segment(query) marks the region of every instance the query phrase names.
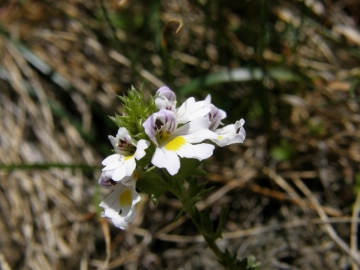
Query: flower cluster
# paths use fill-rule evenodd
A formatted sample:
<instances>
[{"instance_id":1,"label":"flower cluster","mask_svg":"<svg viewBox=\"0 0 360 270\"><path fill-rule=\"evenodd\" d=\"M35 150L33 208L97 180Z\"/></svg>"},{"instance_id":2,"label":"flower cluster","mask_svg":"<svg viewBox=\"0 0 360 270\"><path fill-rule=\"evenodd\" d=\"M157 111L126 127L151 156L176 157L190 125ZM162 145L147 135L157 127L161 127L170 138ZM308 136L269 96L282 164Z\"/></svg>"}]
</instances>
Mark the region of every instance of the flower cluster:
<instances>
[{"instance_id":1,"label":"flower cluster","mask_svg":"<svg viewBox=\"0 0 360 270\"><path fill-rule=\"evenodd\" d=\"M125 108L124 115L113 118L119 129L116 137L108 136L114 148L114 153L102 161L104 167L98 183L103 187L114 191L99 205L104 209L101 216L111 218L116 227L126 229L136 216L136 210L135 205L140 201L140 197L136 190L136 184L140 173L154 167L159 169L164 168L170 176L176 175L180 169L180 158L187 158L201 160L209 158L213 154L214 144L222 147L231 144L243 142L246 135L243 126L245 122L242 118L234 124L220 128L221 122L226 116L226 112L214 106L209 95L204 101L197 101L192 97L187 99L181 106L177 107L176 94L164 85L157 92L156 96L151 98L147 104L141 100L145 97L133 89L129 95L129 99L123 98ZM147 181L146 177L138 181Z\"/></svg>"}]
</instances>

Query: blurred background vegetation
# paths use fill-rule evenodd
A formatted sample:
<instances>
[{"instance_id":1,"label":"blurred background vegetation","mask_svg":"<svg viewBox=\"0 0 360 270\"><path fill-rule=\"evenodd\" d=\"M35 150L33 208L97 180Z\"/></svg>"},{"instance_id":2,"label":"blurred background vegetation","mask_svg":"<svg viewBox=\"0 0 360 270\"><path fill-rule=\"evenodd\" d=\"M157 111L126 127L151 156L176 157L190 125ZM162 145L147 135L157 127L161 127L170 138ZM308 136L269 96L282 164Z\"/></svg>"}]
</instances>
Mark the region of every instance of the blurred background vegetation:
<instances>
[{"instance_id":1,"label":"blurred background vegetation","mask_svg":"<svg viewBox=\"0 0 360 270\"><path fill-rule=\"evenodd\" d=\"M166 193L155 207L146 195L142 195L138 217L129 231L120 231L97 216L97 204L108 194L97 187L101 160L112 151L107 136L116 134L116 127L107 116L121 112L121 104L117 96L126 94L132 86L152 94L162 85L167 85L183 100L191 95L201 100L211 93L213 103L228 112L225 125L244 117L247 138L244 144L216 150L214 157L204 163L209 175L203 179L216 186L214 192L198 205L201 210L207 208L216 224L223 203L231 207L220 246L228 248L241 259L253 254L265 269L358 269L359 258L357 228L360 199L360 117L359 113L360 77L360 2L353 0L245 1L215 0L123 1L107 0L10 0L0 3L0 218L0 269L201 269L218 269L218 264L186 215L175 223L171 223L180 209L179 203Z\"/></svg>"}]
</instances>

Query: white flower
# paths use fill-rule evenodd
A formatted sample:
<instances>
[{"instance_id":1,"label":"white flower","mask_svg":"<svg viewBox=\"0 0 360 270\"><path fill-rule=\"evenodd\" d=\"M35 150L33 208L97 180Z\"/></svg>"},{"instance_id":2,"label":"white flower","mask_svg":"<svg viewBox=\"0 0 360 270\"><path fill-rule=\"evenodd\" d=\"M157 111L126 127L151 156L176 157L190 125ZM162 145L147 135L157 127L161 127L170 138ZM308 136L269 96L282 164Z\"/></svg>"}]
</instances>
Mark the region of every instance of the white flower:
<instances>
[{"instance_id":1,"label":"white flower","mask_svg":"<svg viewBox=\"0 0 360 270\"><path fill-rule=\"evenodd\" d=\"M245 139L246 135L245 130L243 127L244 123L245 123L244 119L240 119L240 121L238 121L234 124L228 125L223 128L214 130L218 135L216 139L212 139L212 141L221 147L236 143L242 143Z\"/></svg>"},{"instance_id":2,"label":"white flower","mask_svg":"<svg viewBox=\"0 0 360 270\"><path fill-rule=\"evenodd\" d=\"M112 179L111 179L113 172L114 171L103 171L98 181L99 185L107 189L109 189L113 190L118 183L120 183L119 181L115 181ZM132 180L134 179L133 176L135 173L134 171L134 174L130 176L127 176L120 180L123 185L130 185Z\"/></svg>"},{"instance_id":3,"label":"white flower","mask_svg":"<svg viewBox=\"0 0 360 270\"><path fill-rule=\"evenodd\" d=\"M162 86L164 87L159 88L157 92L159 95L155 101L156 105L159 110L165 109L171 111L175 113L179 124L183 124L198 118L205 116L210 112L211 108L207 106L210 102L210 95L205 100L196 102L193 97L188 98L180 107L176 109L176 96L174 92L170 90L167 86Z\"/></svg>"},{"instance_id":4,"label":"white flower","mask_svg":"<svg viewBox=\"0 0 360 270\"><path fill-rule=\"evenodd\" d=\"M168 87L167 86L164 86L160 87L157 91L157 92L160 98L161 97L165 98L169 101L172 102L176 102L176 96L174 92Z\"/></svg>"},{"instance_id":5,"label":"white flower","mask_svg":"<svg viewBox=\"0 0 360 270\"><path fill-rule=\"evenodd\" d=\"M174 92L170 90L171 89L166 86L162 86L164 87L160 87L157 92L158 96L155 100L155 103L157 107L159 110L164 109L169 110L175 112L176 110L176 96Z\"/></svg>"},{"instance_id":6,"label":"white flower","mask_svg":"<svg viewBox=\"0 0 360 270\"><path fill-rule=\"evenodd\" d=\"M190 96L176 111L177 120L179 124L183 124L196 119L199 118L206 116L211 111L211 107L205 105L208 105L209 103L208 99L201 101L196 102L194 98Z\"/></svg>"},{"instance_id":7,"label":"white flower","mask_svg":"<svg viewBox=\"0 0 360 270\"><path fill-rule=\"evenodd\" d=\"M105 210L101 214L102 217L110 218L115 226L121 229L126 229L130 223L135 219L137 214L135 206L140 200L140 196L135 189L136 180L134 179L127 183L130 185L124 185L120 183L115 185L113 191L105 200L101 202L99 206Z\"/></svg>"},{"instance_id":8,"label":"white flower","mask_svg":"<svg viewBox=\"0 0 360 270\"><path fill-rule=\"evenodd\" d=\"M139 140L137 144L132 140L126 128L119 128L118 132L116 137L109 136L109 138L114 147L116 154L111 155L102 161L103 166L104 164L103 172L105 172L105 175L115 181L121 181L127 176L131 176L136 168L136 160L139 160L146 155L145 151L150 145L149 141L143 140Z\"/></svg>"},{"instance_id":9,"label":"white flower","mask_svg":"<svg viewBox=\"0 0 360 270\"><path fill-rule=\"evenodd\" d=\"M208 115L209 119L211 123L209 127L210 130L218 134L217 138L211 140L216 144L221 147L236 143L242 143L245 139L246 135L245 130L243 126L245 122L244 119L241 119L234 124L228 125L222 128L217 129L220 124L222 125L221 120L227 117L226 112L216 107L210 103L211 99L210 95L205 99L209 102L206 106L211 109Z\"/></svg>"},{"instance_id":10,"label":"white flower","mask_svg":"<svg viewBox=\"0 0 360 270\"><path fill-rule=\"evenodd\" d=\"M215 131L217 127L221 124L222 124L221 121L222 120L227 116L225 111L219 109L212 104L209 104L207 105L210 109L209 115L209 119L211 123L209 127L210 130Z\"/></svg>"},{"instance_id":11,"label":"white flower","mask_svg":"<svg viewBox=\"0 0 360 270\"><path fill-rule=\"evenodd\" d=\"M205 159L211 156L213 152L214 146L210 144L203 143L194 145L193 143L199 143L207 139L217 139L217 134L209 130L210 121L205 117L198 118L178 128L177 127L178 122L175 114L171 111L163 109L158 112L151 115L143 124L145 132L157 147L151 161L154 165L160 168L166 168L171 175L175 175L178 171L180 167L180 161L179 157L184 158L195 158L199 160Z\"/></svg>"}]
</instances>

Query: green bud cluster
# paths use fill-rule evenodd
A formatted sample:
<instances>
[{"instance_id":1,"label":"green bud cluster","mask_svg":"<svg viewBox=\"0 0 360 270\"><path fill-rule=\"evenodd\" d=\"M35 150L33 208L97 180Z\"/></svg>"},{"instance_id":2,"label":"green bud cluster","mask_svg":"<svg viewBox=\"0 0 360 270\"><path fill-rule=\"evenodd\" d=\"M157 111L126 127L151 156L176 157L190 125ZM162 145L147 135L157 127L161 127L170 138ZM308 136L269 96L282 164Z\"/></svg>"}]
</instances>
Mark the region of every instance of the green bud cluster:
<instances>
[{"instance_id":1,"label":"green bud cluster","mask_svg":"<svg viewBox=\"0 0 360 270\"><path fill-rule=\"evenodd\" d=\"M110 117L113 121L118 127L125 127L129 132L132 137L138 140L141 139L146 139L146 135L143 128L142 124L149 116L157 111L154 99L155 97L151 96L146 100L143 91L139 91L132 87L127 96L119 96L122 102L124 107L122 115L115 115L115 117Z\"/></svg>"}]
</instances>

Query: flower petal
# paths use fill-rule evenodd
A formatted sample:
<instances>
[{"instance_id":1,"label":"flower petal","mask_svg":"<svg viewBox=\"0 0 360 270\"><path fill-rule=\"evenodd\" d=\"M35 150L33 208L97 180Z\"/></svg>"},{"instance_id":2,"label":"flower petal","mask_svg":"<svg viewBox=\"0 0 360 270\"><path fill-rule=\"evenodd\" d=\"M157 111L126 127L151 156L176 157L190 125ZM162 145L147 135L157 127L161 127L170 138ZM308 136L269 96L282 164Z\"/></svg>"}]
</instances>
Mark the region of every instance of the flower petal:
<instances>
[{"instance_id":1,"label":"flower petal","mask_svg":"<svg viewBox=\"0 0 360 270\"><path fill-rule=\"evenodd\" d=\"M136 212L135 205L140 201L140 197L135 189L135 180L133 185L129 186L125 186L121 184L117 185L115 190L103 201L100 203L100 207L105 208L101 215L105 217L111 218L115 226L125 230L128 226L128 223L134 220L136 216Z\"/></svg>"},{"instance_id":2,"label":"flower petal","mask_svg":"<svg viewBox=\"0 0 360 270\"><path fill-rule=\"evenodd\" d=\"M221 120L225 118L226 118L227 115L226 112L220 109L219 109L212 104L208 104L207 107L208 105L211 109L211 110L209 114L210 119L211 123L209 127L209 129L213 131L217 129L217 127L221 124Z\"/></svg>"},{"instance_id":3,"label":"flower petal","mask_svg":"<svg viewBox=\"0 0 360 270\"><path fill-rule=\"evenodd\" d=\"M181 136L185 138L187 142L192 143L198 143L203 141L207 139L216 139L218 136L218 134L207 129L205 129L187 135Z\"/></svg>"},{"instance_id":4,"label":"flower petal","mask_svg":"<svg viewBox=\"0 0 360 270\"><path fill-rule=\"evenodd\" d=\"M132 139L127 129L123 127L120 127L116 136L116 139L120 139L124 141L129 144L135 145L135 144Z\"/></svg>"},{"instance_id":5,"label":"flower petal","mask_svg":"<svg viewBox=\"0 0 360 270\"><path fill-rule=\"evenodd\" d=\"M211 109L210 107L206 106L209 102L207 100L195 102L195 100L193 97L189 97L177 110L176 115L178 119L178 123L185 123L196 119L197 118L202 117L209 113Z\"/></svg>"},{"instance_id":6,"label":"flower petal","mask_svg":"<svg viewBox=\"0 0 360 270\"><path fill-rule=\"evenodd\" d=\"M101 214L102 217L111 218L112 221L115 226L121 229L127 229L129 225L128 222L125 221L125 218L121 217L117 212L112 209L105 209Z\"/></svg>"},{"instance_id":7,"label":"flower petal","mask_svg":"<svg viewBox=\"0 0 360 270\"><path fill-rule=\"evenodd\" d=\"M121 166L117 167L114 171L113 176L112 174L112 179L115 181L120 181L126 176L127 176L126 168L126 164L122 164Z\"/></svg>"},{"instance_id":8,"label":"flower petal","mask_svg":"<svg viewBox=\"0 0 360 270\"><path fill-rule=\"evenodd\" d=\"M230 140L231 139L227 137L225 138L221 136L218 137L220 138L213 140L212 140L215 144L221 147L223 147L229 145Z\"/></svg>"},{"instance_id":9,"label":"flower petal","mask_svg":"<svg viewBox=\"0 0 360 270\"><path fill-rule=\"evenodd\" d=\"M130 159L126 160L124 164L125 164L126 168L126 176L131 176L133 173L136 167L135 157L133 155Z\"/></svg>"},{"instance_id":10,"label":"flower petal","mask_svg":"<svg viewBox=\"0 0 360 270\"><path fill-rule=\"evenodd\" d=\"M159 95L159 96L164 97L169 101L172 102L176 101L176 96L174 92L168 87L167 86L163 86L159 88L156 93L160 94Z\"/></svg>"},{"instance_id":11,"label":"flower petal","mask_svg":"<svg viewBox=\"0 0 360 270\"><path fill-rule=\"evenodd\" d=\"M163 132L167 132L171 133L177 126L177 120L175 115L172 111L168 111L168 110L163 109L156 113L153 113L143 124L143 126L145 130L145 132L153 142L157 145L158 145L158 143L156 137L157 132L160 130Z\"/></svg>"},{"instance_id":12,"label":"flower petal","mask_svg":"<svg viewBox=\"0 0 360 270\"><path fill-rule=\"evenodd\" d=\"M113 163L120 160L121 159L121 155L117 154L113 154L109 156L102 161L102 165L104 165L105 166Z\"/></svg>"},{"instance_id":13,"label":"flower petal","mask_svg":"<svg viewBox=\"0 0 360 270\"><path fill-rule=\"evenodd\" d=\"M182 126L174 131L171 135L173 136L177 136L190 134L201 130L207 130L210 124L210 122L207 118L203 117L199 118L198 118Z\"/></svg>"},{"instance_id":14,"label":"flower petal","mask_svg":"<svg viewBox=\"0 0 360 270\"><path fill-rule=\"evenodd\" d=\"M242 118L234 124L228 125L223 128L219 129L218 128L215 132L219 135L218 136L217 138L212 140L216 144L221 147L232 144L237 143L243 143L246 137L246 133L244 128L243 127L243 126L245 122Z\"/></svg>"},{"instance_id":15,"label":"flower petal","mask_svg":"<svg viewBox=\"0 0 360 270\"><path fill-rule=\"evenodd\" d=\"M117 142L117 138L114 137L110 135L108 137L110 141L114 148L116 148L116 146L115 146Z\"/></svg>"},{"instance_id":16,"label":"flower petal","mask_svg":"<svg viewBox=\"0 0 360 270\"><path fill-rule=\"evenodd\" d=\"M145 149L146 149L150 146L150 142L146 140L142 140L138 141L138 142L136 146L137 148L135 154L134 154L136 159L139 160L146 155Z\"/></svg>"},{"instance_id":17,"label":"flower petal","mask_svg":"<svg viewBox=\"0 0 360 270\"><path fill-rule=\"evenodd\" d=\"M116 161L108 165L103 168L103 171L115 170L119 167L123 165L124 161L123 163L123 160L119 161Z\"/></svg>"},{"instance_id":18,"label":"flower petal","mask_svg":"<svg viewBox=\"0 0 360 270\"><path fill-rule=\"evenodd\" d=\"M204 143L200 144L194 145L187 143L186 144L179 148L176 152L180 157L185 158L195 158L199 160L201 160L209 158L213 153L213 151L215 147L214 145Z\"/></svg>"},{"instance_id":19,"label":"flower petal","mask_svg":"<svg viewBox=\"0 0 360 270\"><path fill-rule=\"evenodd\" d=\"M134 221L137 215L137 212L135 207L134 207L127 217L126 216L124 220L129 223Z\"/></svg>"},{"instance_id":20,"label":"flower petal","mask_svg":"<svg viewBox=\"0 0 360 270\"><path fill-rule=\"evenodd\" d=\"M178 171L180 167L180 162L179 158L175 152L174 151L170 151L163 148L157 148L152 158L151 162L157 167L162 168L166 168L168 172L172 175L175 175Z\"/></svg>"},{"instance_id":21,"label":"flower petal","mask_svg":"<svg viewBox=\"0 0 360 270\"><path fill-rule=\"evenodd\" d=\"M114 190L115 188L116 182L112 181L111 177L108 177L106 173L104 172L102 172L100 177L98 181L99 185L107 189L109 189ZM111 172L112 175L112 172L110 171L107 172Z\"/></svg>"}]
</instances>

